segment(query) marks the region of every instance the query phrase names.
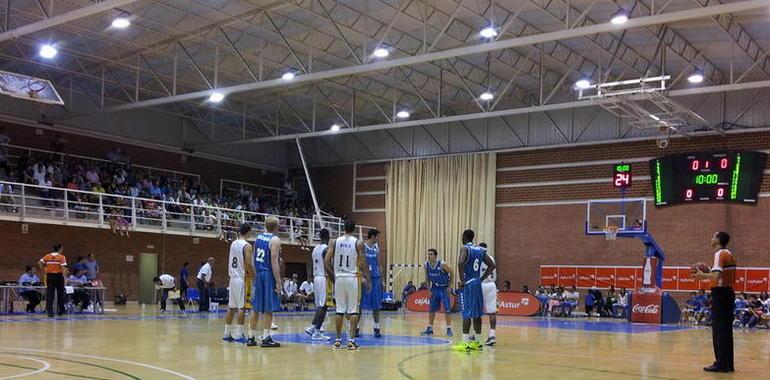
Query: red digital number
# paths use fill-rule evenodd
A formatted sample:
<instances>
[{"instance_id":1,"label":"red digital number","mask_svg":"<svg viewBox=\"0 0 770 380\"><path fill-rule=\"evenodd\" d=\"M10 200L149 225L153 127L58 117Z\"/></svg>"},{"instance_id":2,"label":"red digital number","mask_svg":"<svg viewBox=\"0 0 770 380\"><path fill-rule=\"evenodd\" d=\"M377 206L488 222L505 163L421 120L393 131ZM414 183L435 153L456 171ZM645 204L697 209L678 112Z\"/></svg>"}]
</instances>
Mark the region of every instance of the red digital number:
<instances>
[{"instance_id":1,"label":"red digital number","mask_svg":"<svg viewBox=\"0 0 770 380\"><path fill-rule=\"evenodd\" d=\"M720 161L720 168L723 169L727 169L729 164L728 158L722 158Z\"/></svg>"},{"instance_id":2,"label":"red digital number","mask_svg":"<svg viewBox=\"0 0 770 380\"><path fill-rule=\"evenodd\" d=\"M709 169L710 163L709 159L708 161L707 159L705 162L705 169Z\"/></svg>"},{"instance_id":3,"label":"red digital number","mask_svg":"<svg viewBox=\"0 0 770 380\"><path fill-rule=\"evenodd\" d=\"M725 194L725 189L720 187L721 188L717 188L717 190L716 194L718 198L723 198Z\"/></svg>"},{"instance_id":4,"label":"red digital number","mask_svg":"<svg viewBox=\"0 0 770 380\"><path fill-rule=\"evenodd\" d=\"M685 199L690 200L692 199L693 195L693 190L691 189L686 189L685 194Z\"/></svg>"},{"instance_id":5,"label":"red digital number","mask_svg":"<svg viewBox=\"0 0 770 380\"><path fill-rule=\"evenodd\" d=\"M626 173L616 173L615 175L614 182L614 186L619 188L626 187L630 186L631 181L631 177L630 174Z\"/></svg>"},{"instance_id":6,"label":"red digital number","mask_svg":"<svg viewBox=\"0 0 770 380\"><path fill-rule=\"evenodd\" d=\"M700 165L699 161L697 160L693 160L691 164L691 168L693 171L697 171L699 169Z\"/></svg>"}]
</instances>

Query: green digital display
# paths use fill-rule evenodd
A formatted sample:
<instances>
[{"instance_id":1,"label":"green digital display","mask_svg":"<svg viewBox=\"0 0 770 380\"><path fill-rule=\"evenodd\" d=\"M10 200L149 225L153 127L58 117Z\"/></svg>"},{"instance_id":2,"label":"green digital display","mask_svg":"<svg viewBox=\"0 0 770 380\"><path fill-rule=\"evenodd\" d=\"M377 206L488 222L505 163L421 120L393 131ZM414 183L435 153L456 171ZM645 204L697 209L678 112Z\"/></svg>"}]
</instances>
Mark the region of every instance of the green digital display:
<instances>
[{"instance_id":1,"label":"green digital display","mask_svg":"<svg viewBox=\"0 0 770 380\"><path fill-rule=\"evenodd\" d=\"M651 160L650 167L656 206L664 206L682 203L699 202L731 202L753 204L757 202L759 189L763 176L767 155L760 152L704 152L669 155Z\"/></svg>"}]
</instances>

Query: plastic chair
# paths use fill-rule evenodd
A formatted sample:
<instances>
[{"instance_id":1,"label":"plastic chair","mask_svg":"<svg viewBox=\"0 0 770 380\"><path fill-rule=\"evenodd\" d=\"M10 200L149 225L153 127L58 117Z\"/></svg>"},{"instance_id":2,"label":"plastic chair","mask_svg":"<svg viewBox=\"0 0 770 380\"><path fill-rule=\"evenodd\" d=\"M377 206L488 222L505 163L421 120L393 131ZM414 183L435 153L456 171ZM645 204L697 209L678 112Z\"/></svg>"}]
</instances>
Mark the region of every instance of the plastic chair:
<instances>
[{"instance_id":1,"label":"plastic chair","mask_svg":"<svg viewBox=\"0 0 770 380\"><path fill-rule=\"evenodd\" d=\"M190 307L194 306L194 304L199 302L200 300L199 292L197 288L188 288L186 291L186 302L188 307Z\"/></svg>"}]
</instances>

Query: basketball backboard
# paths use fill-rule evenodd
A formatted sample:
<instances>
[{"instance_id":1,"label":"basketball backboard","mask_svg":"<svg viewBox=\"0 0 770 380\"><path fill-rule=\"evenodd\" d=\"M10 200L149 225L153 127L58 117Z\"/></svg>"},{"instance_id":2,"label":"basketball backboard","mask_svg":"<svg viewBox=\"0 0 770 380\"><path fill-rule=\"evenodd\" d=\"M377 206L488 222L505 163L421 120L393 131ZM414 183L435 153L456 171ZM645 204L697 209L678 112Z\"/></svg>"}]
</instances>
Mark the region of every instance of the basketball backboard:
<instances>
[{"instance_id":1,"label":"basketball backboard","mask_svg":"<svg viewBox=\"0 0 770 380\"><path fill-rule=\"evenodd\" d=\"M34 101L49 104L64 105L64 102L56 90L53 84L48 80L0 70L0 94L22 99Z\"/></svg>"},{"instance_id":2,"label":"basketball backboard","mask_svg":"<svg viewBox=\"0 0 770 380\"><path fill-rule=\"evenodd\" d=\"M643 234L647 232L646 209L646 199L642 198L626 198L622 199L592 200L588 202L587 207L585 226L585 231L587 235L606 235L608 229L617 228L617 232L618 236Z\"/></svg>"}]
</instances>

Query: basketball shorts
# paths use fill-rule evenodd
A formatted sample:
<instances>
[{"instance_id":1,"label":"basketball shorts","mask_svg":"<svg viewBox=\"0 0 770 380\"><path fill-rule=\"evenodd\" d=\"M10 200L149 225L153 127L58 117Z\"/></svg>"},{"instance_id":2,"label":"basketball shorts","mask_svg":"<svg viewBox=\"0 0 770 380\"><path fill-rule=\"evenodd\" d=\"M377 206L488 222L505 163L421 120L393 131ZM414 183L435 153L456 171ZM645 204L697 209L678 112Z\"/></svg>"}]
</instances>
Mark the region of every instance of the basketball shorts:
<instances>
[{"instance_id":1,"label":"basketball shorts","mask_svg":"<svg viewBox=\"0 0 770 380\"><path fill-rule=\"evenodd\" d=\"M435 286L431 288L430 308L430 312L435 312L439 311L443 305L443 310L446 314L451 312L451 301L449 295L447 286Z\"/></svg>"},{"instance_id":2,"label":"basketball shorts","mask_svg":"<svg viewBox=\"0 0 770 380\"><path fill-rule=\"evenodd\" d=\"M484 303L484 313L488 314L492 314L497 313L497 293L498 291L495 282L484 282L481 284Z\"/></svg>"},{"instance_id":3,"label":"basketball shorts","mask_svg":"<svg viewBox=\"0 0 770 380\"><path fill-rule=\"evenodd\" d=\"M483 306L483 295L481 287L481 283L479 279L470 279L464 286L462 290L461 297L462 315L464 319L478 318L482 317L484 313Z\"/></svg>"},{"instance_id":4,"label":"basketball shorts","mask_svg":"<svg viewBox=\"0 0 770 380\"><path fill-rule=\"evenodd\" d=\"M260 313L271 313L280 309L280 301L279 296L275 291L275 280L272 273L267 271L259 271L254 281L254 285L252 295L252 311Z\"/></svg>"},{"instance_id":5,"label":"basketball shorts","mask_svg":"<svg viewBox=\"0 0 770 380\"><path fill-rule=\"evenodd\" d=\"M334 291L336 303L336 314L356 314L359 312L360 290L360 285L358 277L337 277L334 284Z\"/></svg>"},{"instance_id":6,"label":"basketball shorts","mask_svg":"<svg viewBox=\"0 0 770 380\"><path fill-rule=\"evenodd\" d=\"M228 291L228 307L231 309L243 309L245 304L245 292L244 279L239 277L231 277L229 282Z\"/></svg>"},{"instance_id":7,"label":"basketball shorts","mask_svg":"<svg viewBox=\"0 0 770 380\"><path fill-rule=\"evenodd\" d=\"M375 277L371 279L371 287L368 292L365 287L362 289L361 306L362 309L371 310L380 310L382 305L383 294L381 278Z\"/></svg>"},{"instance_id":8,"label":"basketball shorts","mask_svg":"<svg viewBox=\"0 0 770 380\"><path fill-rule=\"evenodd\" d=\"M332 292L332 288L330 285L330 283L325 276L314 276L314 288L315 298L314 300L316 307L333 306Z\"/></svg>"}]
</instances>

